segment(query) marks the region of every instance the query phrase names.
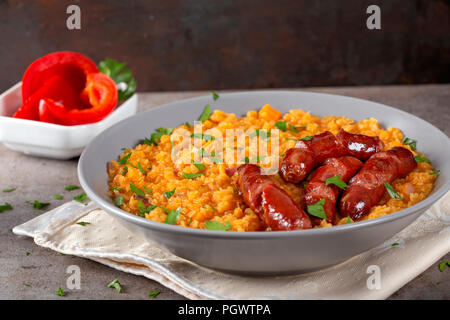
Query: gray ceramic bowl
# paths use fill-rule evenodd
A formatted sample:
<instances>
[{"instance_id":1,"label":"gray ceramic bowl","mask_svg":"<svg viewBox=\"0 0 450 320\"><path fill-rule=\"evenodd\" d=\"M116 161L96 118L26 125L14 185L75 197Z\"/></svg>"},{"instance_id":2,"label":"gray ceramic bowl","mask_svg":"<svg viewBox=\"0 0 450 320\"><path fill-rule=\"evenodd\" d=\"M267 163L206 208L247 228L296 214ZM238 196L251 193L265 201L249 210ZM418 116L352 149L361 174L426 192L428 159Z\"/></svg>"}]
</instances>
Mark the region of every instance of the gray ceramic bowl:
<instances>
[{"instance_id":1,"label":"gray ceramic bowl","mask_svg":"<svg viewBox=\"0 0 450 320\"><path fill-rule=\"evenodd\" d=\"M215 102L208 96L175 102L138 114L123 121L104 131L93 140L84 151L79 161L78 172L81 184L88 196L113 217L120 221L133 232L144 234L147 239L155 241L176 255L204 266L228 272L251 274L282 274L312 271L337 264L380 244L407 226L449 190L450 182L450 139L434 126L410 114L391 107L363 100L341 96L293 91L255 91L251 92L224 94ZM128 213L115 206L108 194L106 163L118 157L122 147L133 147L158 127L173 127L185 122L196 120L206 104L211 104L212 108L243 115L249 110L257 110L267 102L283 113L296 108L310 111L320 116L333 115L347 116L357 120L369 117L377 118L384 127L396 127L401 129L406 136L418 140L418 149L425 154L441 172L437 180L432 194L425 200L409 208L377 219L329 228L282 232L250 232L246 233L200 230L180 227L151 221Z\"/></svg>"}]
</instances>

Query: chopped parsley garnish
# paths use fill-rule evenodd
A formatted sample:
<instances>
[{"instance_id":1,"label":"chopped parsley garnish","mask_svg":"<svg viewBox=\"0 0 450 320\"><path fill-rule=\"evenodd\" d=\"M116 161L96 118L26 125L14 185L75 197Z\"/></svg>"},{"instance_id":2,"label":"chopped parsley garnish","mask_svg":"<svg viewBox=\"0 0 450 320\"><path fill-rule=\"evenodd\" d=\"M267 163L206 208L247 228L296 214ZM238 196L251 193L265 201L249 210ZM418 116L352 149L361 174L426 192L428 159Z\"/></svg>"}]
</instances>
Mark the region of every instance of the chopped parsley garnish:
<instances>
[{"instance_id":1,"label":"chopped parsley garnish","mask_svg":"<svg viewBox=\"0 0 450 320\"><path fill-rule=\"evenodd\" d=\"M10 204L5 202L5 204L4 205L0 205L0 213L4 212L5 211L12 210L13 208Z\"/></svg>"},{"instance_id":2,"label":"chopped parsley garnish","mask_svg":"<svg viewBox=\"0 0 450 320\"><path fill-rule=\"evenodd\" d=\"M26 256L29 256L31 253L30 252L26 252Z\"/></svg>"},{"instance_id":3,"label":"chopped parsley garnish","mask_svg":"<svg viewBox=\"0 0 450 320\"><path fill-rule=\"evenodd\" d=\"M251 160L251 162L255 162L258 163L262 161L263 159L267 157L268 156L256 156L255 158L254 156Z\"/></svg>"},{"instance_id":4,"label":"chopped parsley garnish","mask_svg":"<svg viewBox=\"0 0 450 320\"><path fill-rule=\"evenodd\" d=\"M115 187L114 188L113 186L112 191L118 191L122 190L122 188L117 186Z\"/></svg>"},{"instance_id":5,"label":"chopped parsley garnish","mask_svg":"<svg viewBox=\"0 0 450 320\"><path fill-rule=\"evenodd\" d=\"M115 198L114 201L115 205L119 207L123 205L123 197L121 196L119 196Z\"/></svg>"},{"instance_id":6,"label":"chopped parsley garnish","mask_svg":"<svg viewBox=\"0 0 450 320\"><path fill-rule=\"evenodd\" d=\"M186 173L184 172L182 173L184 178L189 179L194 179L203 175L203 173L199 172L201 173Z\"/></svg>"},{"instance_id":7,"label":"chopped parsley garnish","mask_svg":"<svg viewBox=\"0 0 450 320\"><path fill-rule=\"evenodd\" d=\"M270 139L271 133L270 131L266 131L258 128L254 132L249 135L249 138L257 137L257 136L264 139L265 141L269 141Z\"/></svg>"},{"instance_id":8,"label":"chopped parsley garnish","mask_svg":"<svg viewBox=\"0 0 450 320\"><path fill-rule=\"evenodd\" d=\"M134 185L135 184L130 183L130 190L136 194L141 196L145 196L145 192Z\"/></svg>"},{"instance_id":9,"label":"chopped parsley garnish","mask_svg":"<svg viewBox=\"0 0 450 320\"><path fill-rule=\"evenodd\" d=\"M157 297L160 293L162 291L158 290L153 290L155 291L150 291L148 294L149 297L153 299Z\"/></svg>"},{"instance_id":10,"label":"chopped parsley garnish","mask_svg":"<svg viewBox=\"0 0 450 320\"><path fill-rule=\"evenodd\" d=\"M177 221L181 212L181 207L179 207L175 210L171 210L169 211L166 219L165 219L164 223L168 224L172 224L172 225L176 224Z\"/></svg>"},{"instance_id":11,"label":"chopped parsley garnish","mask_svg":"<svg viewBox=\"0 0 450 320\"><path fill-rule=\"evenodd\" d=\"M84 222L82 221L80 222L75 223L82 226L85 226L91 223L87 222Z\"/></svg>"},{"instance_id":12,"label":"chopped parsley garnish","mask_svg":"<svg viewBox=\"0 0 450 320\"><path fill-rule=\"evenodd\" d=\"M206 221L205 224L205 229L210 230L222 231L226 231L230 229L231 227L230 223L227 221L223 224L216 220L212 221Z\"/></svg>"},{"instance_id":13,"label":"chopped parsley garnish","mask_svg":"<svg viewBox=\"0 0 450 320\"><path fill-rule=\"evenodd\" d=\"M176 190L176 186L173 190L166 192L163 193L167 200L169 200L175 192Z\"/></svg>"},{"instance_id":14,"label":"chopped parsley garnish","mask_svg":"<svg viewBox=\"0 0 450 320\"><path fill-rule=\"evenodd\" d=\"M313 137L311 136L306 136L304 137L299 139L299 140L303 140L308 141L312 140Z\"/></svg>"},{"instance_id":15,"label":"chopped parsley garnish","mask_svg":"<svg viewBox=\"0 0 450 320\"><path fill-rule=\"evenodd\" d=\"M284 132L288 131L287 130L287 122L285 121L279 121L275 123L275 127L276 127L280 130Z\"/></svg>"},{"instance_id":16,"label":"chopped parsley garnish","mask_svg":"<svg viewBox=\"0 0 450 320\"><path fill-rule=\"evenodd\" d=\"M207 153L204 149L203 147L198 153L200 157L215 157L216 155L216 153L215 152Z\"/></svg>"},{"instance_id":17,"label":"chopped parsley garnish","mask_svg":"<svg viewBox=\"0 0 450 320\"><path fill-rule=\"evenodd\" d=\"M205 165L201 163L194 163L194 165L198 170L203 171L205 169Z\"/></svg>"},{"instance_id":18,"label":"chopped parsley garnish","mask_svg":"<svg viewBox=\"0 0 450 320\"><path fill-rule=\"evenodd\" d=\"M55 194L53 197L54 199L61 200L63 199L63 196L59 194Z\"/></svg>"},{"instance_id":19,"label":"chopped parsley garnish","mask_svg":"<svg viewBox=\"0 0 450 320\"><path fill-rule=\"evenodd\" d=\"M66 296L66 294L64 290L64 288L60 287L58 287L56 292L55 293L56 295L61 296Z\"/></svg>"},{"instance_id":20,"label":"chopped parsley garnish","mask_svg":"<svg viewBox=\"0 0 450 320\"><path fill-rule=\"evenodd\" d=\"M11 188L7 189L5 189L1 190L5 193L9 193L12 192L16 190L16 188Z\"/></svg>"},{"instance_id":21,"label":"chopped parsley garnish","mask_svg":"<svg viewBox=\"0 0 450 320\"><path fill-rule=\"evenodd\" d=\"M351 218L348 216L347 217L345 221L345 224L349 224L353 222Z\"/></svg>"},{"instance_id":22,"label":"chopped parsley garnish","mask_svg":"<svg viewBox=\"0 0 450 320\"><path fill-rule=\"evenodd\" d=\"M88 204L86 203L90 201L91 200L87 197L86 193L82 193L78 195L74 197L73 196L73 200L74 200L83 204Z\"/></svg>"},{"instance_id":23,"label":"chopped parsley garnish","mask_svg":"<svg viewBox=\"0 0 450 320\"><path fill-rule=\"evenodd\" d=\"M440 173L440 170L436 170L429 173L431 175L435 175Z\"/></svg>"},{"instance_id":24,"label":"chopped parsley garnish","mask_svg":"<svg viewBox=\"0 0 450 320\"><path fill-rule=\"evenodd\" d=\"M118 293L121 293L122 288L120 282L116 279L114 280L110 283L108 285L109 288L115 288Z\"/></svg>"},{"instance_id":25,"label":"chopped parsley garnish","mask_svg":"<svg viewBox=\"0 0 450 320\"><path fill-rule=\"evenodd\" d=\"M121 174L124 176L128 171L128 167L126 166L124 166Z\"/></svg>"},{"instance_id":26,"label":"chopped parsley garnish","mask_svg":"<svg viewBox=\"0 0 450 320\"><path fill-rule=\"evenodd\" d=\"M414 157L417 163L425 162L430 163L431 163L430 160L427 159L427 158L420 155L417 155Z\"/></svg>"},{"instance_id":27,"label":"chopped parsley garnish","mask_svg":"<svg viewBox=\"0 0 450 320\"><path fill-rule=\"evenodd\" d=\"M450 261L444 261L439 264L439 268L440 272L444 272L446 266L450 267Z\"/></svg>"},{"instance_id":28,"label":"chopped parsley garnish","mask_svg":"<svg viewBox=\"0 0 450 320\"><path fill-rule=\"evenodd\" d=\"M208 204L206 204L204 205L208 207L213 211L215 211L215 208Z\"/></svg>"},{"instance_id":29,"label":"chopped parsley garnish","mask_svg":"<svg viewBox=\"0 0 450 320\"><path fill-rule=\"evenodd\" d=\"M190 126L189 122L185 122L185 125L188 129L191 128L191 124Z\"/></svg>"},{"instance_id":30,"label":"chopped parsley garnish","mask_svg":"<svg viewBox=\"0 0 450 320\"><path fill-rule=\"evenodd\" d=\"M215 140L215 137L211 135L206 134L192 133L191 136L193 138L204 139L202 140L208 141Z\"/></svg>"},{"instance_id":31,"label":"chopped parsley garnish","mask_svg":"<svg viewBox=\"0 0 450 320\"><path fill-rule=\"evenodd\" d=\"M153 145L157 146L162 136L166 135L170 135L173 131L175 129L171 128L163 128L161 127L157 129L155 133L151 134L150 139L146 138L145 137L144 143L148 145Z\"/></svg>"},{"instance_id":32,"label":"chopped parsley garnish","mask_svg":"<svg viewBox=\"0 0 450 320\"><path fill-rule=\"evenodd\" d=\"M146 175L147 173L142 167L139 161L136 163L138 164L138 168L143 175Z\"/></svg>"},{"instance_id":33,"label":"chopped parsley garnish","mask_svg":"<svg viewBox=\"0 0 450 320\"><path fill-rule=\"evenodd\" d=\"M289 123L289 128L291 132L296 133L298 132L298 129L302 129L306 128L306 125L302 126L299 126L297 127L290 124Z\"/></svg>"},{"instance_id":34,"label":"chopped parsley garnish","mask_svg":"<svg viewBox=\"0 0 450 320\"><path fill-rule=\"evenodd\" d=\"M123 69L126 65L126 63L121 62L108 58L107 58L99 63L99 71L105 74L111 78L118 86L118 100L122 101L126 100L134 94L136 90L137 84L130 69ZM122 83L127 86L121 87L121 86Z\"/></svg>"},{"instance_id":35,"label":"chopped parsley garnish","mask_svg":"<svg viewBox=\"0 0 450 320\"><path fill-rule=\"evenodd\" d=\"M28 201L26 201L27 203L32 204L35 209L42 209L48 206L49 205L51 204L49 203L42 203L37 200L34 200L34 202Z\"/></svg>"},{"instance_id":36,"label":"chopped parsley garnish","mask_svg":"<svg viewBox=\"0 0 450 320\"><path fill-rule=\"evenodd\" d=\"M248 158L247 156L243 158L242 157L241 162L248 163L250 162L249 156Z\"/></svg>"},{"instance_id":37,"label":"chopped parsley garnish","mask_svg":"<svg viewBox=\"0 0 450 320\"><path fill-rule=\"evenodd\" d=\"M209 104L207 104L204 109L202 113L199 118L199 121L205 121L209 119L212 112L212 110Z\"/></svg>"},{"instance_id":38,"label":"chopped parsley garnish","mask_svg":"<svg viewBox=\"0 0 450 320\"><path fill-rule=\"evenodd\" d=\"M315 204L307 206L307 210L309 214L322 219L327 219L323 206L325 204L325 200L323 197L322 199L315 203Z\"/></svg>"},{"instance_id":39,"label":"chopped parsley garnish","mask_svg":"<svg viewBox=\"0 0 450 320\"><path fill-rule=\"evenodd\" d=\"M399 246L401 244L397 243L393 243L392 246L394 247L395 246Z\"/></svg>"},{"instance_id":40,"label":"chopped parsley garnish","mask_svg":"<svg viewBox=\"0 0 450 320\"><path fill-rule=\"evenodd\" d=\"M144 189L147 193L147 194L151 194L152 193L152 189L151 191L148 187L145 186L143 187Z\"/></svg>"},{"instance_id":41,"label":"chopped parsley garnish","mask_svg":"<svg viewBox=\"0 0 450 320\"><path fill-rule=\"evenodd\" d=\"M79 186L75 185L68 185L70 186L66 186L65 189L66 191L70 191L75 190L80 188Z\"/></svg>"},{"instance_id":42,"label":"chopped parsley garnish","mask_svg":"<svg viewBox=\"0 0 450 320\"><path fill-rule=\"evenodd\" d=\"M328 184L333 184L340 188L344 190L347 186L347 184L339 178L341 177L339 176L335 176L327 178L325 182L326 186L330 185Z\"/></svg>"},{"instance_id":43,"label":"chopped parsley garnish","mask_svg":"<svg viewBox=\"0 0 450 320\"><path fill-rule=\"evenodd\" d=\"M142 200L139 200L137 205L140 212L140 215L141 217L145 217L145 214L150 212L157 207L153 205L150 205L147 207L143 204Z\"/></svg>"},{"instance_id":44,"label":"chopped parsley garnish","mask_svg":"<svg viewBox=\"0 0 450 320\"><path fill-rule=\"evenodd\" d=\"M215 100L219 99L219 95L216 93L212 91L211 90L211 94L212 96L214 101L217 101Z\"/></svg>"},{"instance_id":45,"label":"chopped parsley garnish","mask_svg":"<svg viewBox=\"0 0 450 320\"><path fill-rule=\"evenodd\" d=\"M416 145L417 141L410 138L406 137L403 142L403 144L408 145L410 146L411 150L415 151L416 149Z\"/></svg>"},{"instance_id":46,"label":"chopped parsley garnish","mask_svg":"<svg viewBox=\"0 0 450 320\"><path fill-rule=\"evenodd\" d=\"M388 194L389 194L391 198L396 199L403 200L403 199L393 188L390 184L386 182L385 185L384 183L386 190L387 188Z\"/></svg>"},{"instance_id":47,"label":"chopped parsley garnish","mask_svg":"<svg viewBox=\"0 0 450 320\"><path fill-rule=\"evenodd\" d=\"M132 153L131 151L130 153L129 153L120 159L118 162L120 165L126 165L124 164L128 163L128 161Z\"/></svg>"},{"instance_id":48,"label":"chopped parsley garnish","mask_svg":"<svg viewBox=\"0 0 450 320\"><path fill-rule=\"evenodd\" d=\"M24 282L24 286L28 287L31 285L27 282Z\"/></svg>"}]
</instances>

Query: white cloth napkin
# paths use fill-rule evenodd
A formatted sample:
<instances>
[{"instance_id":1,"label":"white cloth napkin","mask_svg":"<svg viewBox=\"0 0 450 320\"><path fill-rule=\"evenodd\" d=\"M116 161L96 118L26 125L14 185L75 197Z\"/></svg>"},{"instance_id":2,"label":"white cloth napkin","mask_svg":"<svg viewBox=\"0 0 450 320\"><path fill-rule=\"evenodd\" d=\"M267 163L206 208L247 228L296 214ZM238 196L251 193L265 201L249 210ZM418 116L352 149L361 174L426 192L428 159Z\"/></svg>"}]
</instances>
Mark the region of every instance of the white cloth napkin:
<instances>
[{"instance_id":1,"label":"white cloth napkin","mask_svg":"<svg viewBox=\"0 0 450 320\"><path fill-rule=\"evenodd\" d=\"M312 273L292 276L274 277L248 277L226 274L204 268L174 255L141 237L130 232L111 216L92 203L86 206L75 202L69 202L12 229L15 234L33 237L36 244L63 253L87 258L120 270L152 279L190 299L385 299L425 270L450 251L450 191L408 227L381 245L355 257L346 262L328 269ZM379 287L372 281L378 274L373 268L379 267ZM91 223L83 227L76 223L81 221ZM372 284L368 288L367 281Z\"/></svg>"}]
</instances>

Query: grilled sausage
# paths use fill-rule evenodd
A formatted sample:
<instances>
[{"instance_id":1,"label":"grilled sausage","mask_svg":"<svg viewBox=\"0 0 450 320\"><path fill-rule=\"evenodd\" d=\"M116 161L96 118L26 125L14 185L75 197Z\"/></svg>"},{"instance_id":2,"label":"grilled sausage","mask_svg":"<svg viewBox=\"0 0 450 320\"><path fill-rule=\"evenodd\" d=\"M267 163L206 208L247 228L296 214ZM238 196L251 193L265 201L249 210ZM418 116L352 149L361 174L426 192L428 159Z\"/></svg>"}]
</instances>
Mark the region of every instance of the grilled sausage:
<instances>
[{"instance_id":1,"label":"grilled sausage","mask_svg":"<svg viewBox=\"0 0 450 320\"><path fill-rule=\"evenodd\" d=\"M234 176L235 183L246 204L274 231L288 230L307 229L312 227L311 222L308 216L296 202L282 189L275 184L268 175L263 175L259 166L254 164L245 164L238 167L237 170L227 170L228 175L236 173Z\"/></svg>"},{"instance_id":2,"label":"grilled sausage","mask_svg":"<svg viewBox=\"0 0 450 320\"><path fill-rule=\"evenodd\" d=\"M304 180L315 167L323 163L327 158L334 157L339 157L347 155L351 155L361 160L365 160L377 152L381 151L384 147L383 142L377 137L373 137L357 134L348 133L341 129L336 138L331 132L327 131L315 136L310 141L298 140L293 148L287 150L286 154L280 166L280 174L285 181L293 183L298 183Z\"/></svg>"},{"instance_id":3,"label":"grilled sausage","mask_svg":"<svg viewBox=\"0 0 450 320\"><path fill-rule=\"evenodd\" d=\"M339 187L333 184L326 185L326 180L331 177L339 176L340 180L346 183L356 174L363 164L361 161L354 157L348 156L337 158L330 158L326 160L323 166L319 167L310 182L306 187L307 192L305 196L306 205L310 205L314 204L322 199L325 199L325 203L323 207L327 218L327 222L334 224L336 212L336 204L340 189ZM321 223L321 218L312 218L313 224L317 225Z\"/></svg>"},{"instance_id":4,"label":"grilled sausage","mask_svg":"<svg viewBox=\"0 0 450 320\"><path fill-rule=\"evenodd\" d=\"M402 147L395 147L389 150L377 153L370 157L359 172L351 179L348 186L344 192L340 201L340 214L343 216L350 216L353 220L358 219L368 214L371 208L377 204L383 196L386 190L385 183L391 183L396 179L405 176L416 168L417 164L412 153L409 150Z\"/></svg>"}]
</instances>

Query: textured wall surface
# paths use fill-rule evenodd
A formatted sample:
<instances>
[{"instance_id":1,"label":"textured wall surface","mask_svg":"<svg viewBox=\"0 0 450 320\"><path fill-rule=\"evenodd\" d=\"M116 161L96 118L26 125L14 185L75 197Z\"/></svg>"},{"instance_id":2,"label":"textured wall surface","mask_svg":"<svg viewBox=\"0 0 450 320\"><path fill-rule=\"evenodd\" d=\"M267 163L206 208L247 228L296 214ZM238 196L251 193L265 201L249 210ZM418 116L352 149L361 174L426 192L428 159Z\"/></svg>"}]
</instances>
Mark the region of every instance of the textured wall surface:
<instances>
[{"instance_id":1,"label":"textured wall surface","mask_svg":"<svg viewBox=\"0 0 450 320\"><path fill-rule=\"evenodd\" d=\"M86 54L98 62L106 56L126 61L136 74L139 91L255 88L352 85L430 83L450 82L450 2L445 0L323 0L317 1L293 0L129 0L125 1L87 0L0 0L0 58L2 65L0 76L0 92L19 81L28 64L39 56L56 50L75 50ZM81 30L68 30L66 26L66 7L75 3L81 7ZM381 30L368 30L366 26L366 9L372 3L381 7Z\"/></svg>"}]
</instances>

